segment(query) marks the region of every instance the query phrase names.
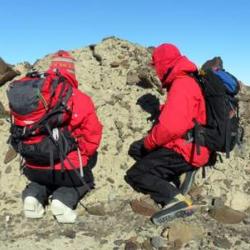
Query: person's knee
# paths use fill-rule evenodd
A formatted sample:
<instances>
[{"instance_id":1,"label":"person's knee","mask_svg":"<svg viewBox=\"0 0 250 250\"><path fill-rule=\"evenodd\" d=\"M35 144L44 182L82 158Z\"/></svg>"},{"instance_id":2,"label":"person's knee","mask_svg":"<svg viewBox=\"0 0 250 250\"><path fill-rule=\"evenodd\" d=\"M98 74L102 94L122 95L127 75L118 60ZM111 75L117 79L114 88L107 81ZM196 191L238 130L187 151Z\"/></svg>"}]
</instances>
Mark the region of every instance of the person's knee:
<instances>
[{"instance_id":1,"label":"person's knee","mask_svg":"<svg viewBox=\"0 0 250 250\"><path fill-rule=\"evenodd\" d=\"M80 200L80 199L84 197L85 194L89 191L90 191L89 187L88 187L85 185L77 187L61 187L54 191L54 192L52 195L52 200L54 200L55 199L60 201L66 205L71 208L75 208Z\"/></svg>"},{"instance_id":2,"label":"person's knee","mask_svg":"<svg viewBox=\"0 0 250 250\"><path fill-rule=\"evenodd\" d=\"M26 194L33 195L31 196L36 196L38 194L46 194L47 190L46 191L46 186L39 184L35 182L30 182L32 183L29 183L23 191L23 195Z\"/></svg>"},{"instance_id":3,"label":"person's knee","mask_svg":"<svg viewBox=\"0 0 250 250\"><path fill-rule=\"evenodd\" d=\"M142 176L143 174L140 170L135 167L133 167L127 171L125 176L124 177L125 180L128 184L133 185L137 182L138 178Z\"/></svg>"},{"instance_id":4,"label":"person's knee","mask_svg":"<svg viewBox=\"0 0 250 250\"><path fill-rule=\"evenodd\" d=\"M135 178L138 174L137 168L136 170L133 166L132 168L131 168L128 170L127 170L126 174L124 178L126 179L124 180L131 180Z\"/></svg>"}]
</instances>

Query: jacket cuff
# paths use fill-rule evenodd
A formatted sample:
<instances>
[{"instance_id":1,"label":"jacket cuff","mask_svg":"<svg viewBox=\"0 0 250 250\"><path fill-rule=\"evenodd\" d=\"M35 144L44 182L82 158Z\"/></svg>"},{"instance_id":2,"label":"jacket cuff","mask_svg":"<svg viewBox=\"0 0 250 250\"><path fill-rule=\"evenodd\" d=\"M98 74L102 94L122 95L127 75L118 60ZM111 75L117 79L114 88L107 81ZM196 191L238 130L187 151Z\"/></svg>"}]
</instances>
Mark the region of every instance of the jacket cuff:
<instances>
[{"instance_id":1,"label":"jacket cuff","mask_svg":"<svg viewBox=\"0 0 250 250\"><path fill-rule=\"evenodd\" d=\"M150 134L144 139L144 145L145 149L149 151L153 150L156 146L152 141L150 137L151 137Z\"/></svg>"}]
</instances>

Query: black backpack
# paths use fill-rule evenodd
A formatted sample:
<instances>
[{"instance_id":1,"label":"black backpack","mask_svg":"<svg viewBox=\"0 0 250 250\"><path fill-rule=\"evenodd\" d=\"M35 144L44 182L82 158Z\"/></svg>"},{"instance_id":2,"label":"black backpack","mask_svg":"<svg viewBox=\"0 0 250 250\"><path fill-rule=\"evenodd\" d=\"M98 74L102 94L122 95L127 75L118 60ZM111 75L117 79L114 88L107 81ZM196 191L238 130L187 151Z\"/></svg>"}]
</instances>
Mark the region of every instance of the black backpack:
<instances>
[{"instance_id":1,"label":"black backpack","mask_svg":"<svg viewBox=\"0 0 250 250\"><path fill-rule=\"evenodd\" d=\"M195 120L194 121L195 127L186 134L185 138L194 142L196 146L197 154L200 154L200 146L206 146L213 153L210 155L216 155L217 152L225 152L228 159L230 152L236 144L241 142L243 138L243 128L239 124L239 111L238 100L236 96L239 91L239 84L237 79L226 71L222 70L218 73L211 69L202 72L198 72L191 75L196 81L198 83L202 90L206 105L207 123L205 126L200 124Z\"/></svg>"}]
</instances>

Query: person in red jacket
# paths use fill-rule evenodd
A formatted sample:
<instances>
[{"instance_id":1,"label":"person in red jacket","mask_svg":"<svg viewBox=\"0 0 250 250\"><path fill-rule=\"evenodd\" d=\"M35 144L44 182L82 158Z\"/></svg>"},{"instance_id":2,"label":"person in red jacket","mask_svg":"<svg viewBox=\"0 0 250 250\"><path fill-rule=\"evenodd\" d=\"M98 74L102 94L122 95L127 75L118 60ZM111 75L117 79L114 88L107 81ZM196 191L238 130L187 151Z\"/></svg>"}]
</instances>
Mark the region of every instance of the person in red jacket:
<instances>
[{"instance_id":1,"label":"person in red jacket","mask_svg":"<svg viewBox=\"0 0 250 250\"><path fill-rule=\"evenodd\" d=\"M62 223L74 223L77 216L75 209L80 199L89 191L94 187L94 178L92 173L92 169L96 163L97 159L97 150L99 146L102 134L102 126L96 114L95 108L91 98L78 89L78 83L75 76L74 59L67 51L58 51L53 57L50 67L47 72L52 75L59 72L73 87L73 91L71 96L68 101L72 108L72 116L68 123L68 129L77 141L78 148L70 152L65 160L54 164L53 168L50 166L41 166L32 164L27 161L23 170L24 174L30 181L23 192L24 212L25 216L31 218L41 218L45 211L45 206L48 202L48 197L51 196L51 211L58 221ZM30 137L32 141L37 138Z\"/></svg>"},{"instance_id":2,"label":"person in red jacket","mask_svg":"<svg viewBox=\"0 0 250 250\"><path fill-rule=\"evenodd\" d=\"M141 140L132 143L128 153L138 161L126 173L125 180L136 190L150 195L153 200L163 206L163 210L153 216L153 220L156 224L167 220L173 216L178 212L191 209L191 202L183 196L179 187L179 178L182 173L192 173L196 169L203 166L208 162L210 154L209 150L205 147L201 146L199 155L195 145L185 139L185 134L194 127L195 120L201 124L206 124L206 114L205 101L200 88L195 79L191 77L191 73L197 72L197 67L186 57L181 54L177 47L171 44L162 44L154 49L152 56L152 63L161 82L163 88L166 88L168 93L166 103L161 106L158 121L153 127L146 137Z\"/></svg>"}]
</instances>

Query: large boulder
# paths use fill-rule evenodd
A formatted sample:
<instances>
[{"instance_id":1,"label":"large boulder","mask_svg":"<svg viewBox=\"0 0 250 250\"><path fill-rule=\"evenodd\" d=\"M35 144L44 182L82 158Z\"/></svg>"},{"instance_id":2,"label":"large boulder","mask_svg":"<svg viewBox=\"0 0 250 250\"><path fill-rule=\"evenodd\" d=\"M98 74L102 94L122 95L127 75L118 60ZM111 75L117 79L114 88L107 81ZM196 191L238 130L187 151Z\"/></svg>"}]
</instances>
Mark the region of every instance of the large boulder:
<instances>
[{"instance_id":1,"label":"large boulder","mask_svg":"<svg viewBox=\"0 0 250 250\"><path fill-rule=\"evenodd\" d=\"M20 74L19 72L15 70L1 58L0 59L0 86L4 85L7 82L11 80L15 77Z\"/></svg>"}]
</instances>

